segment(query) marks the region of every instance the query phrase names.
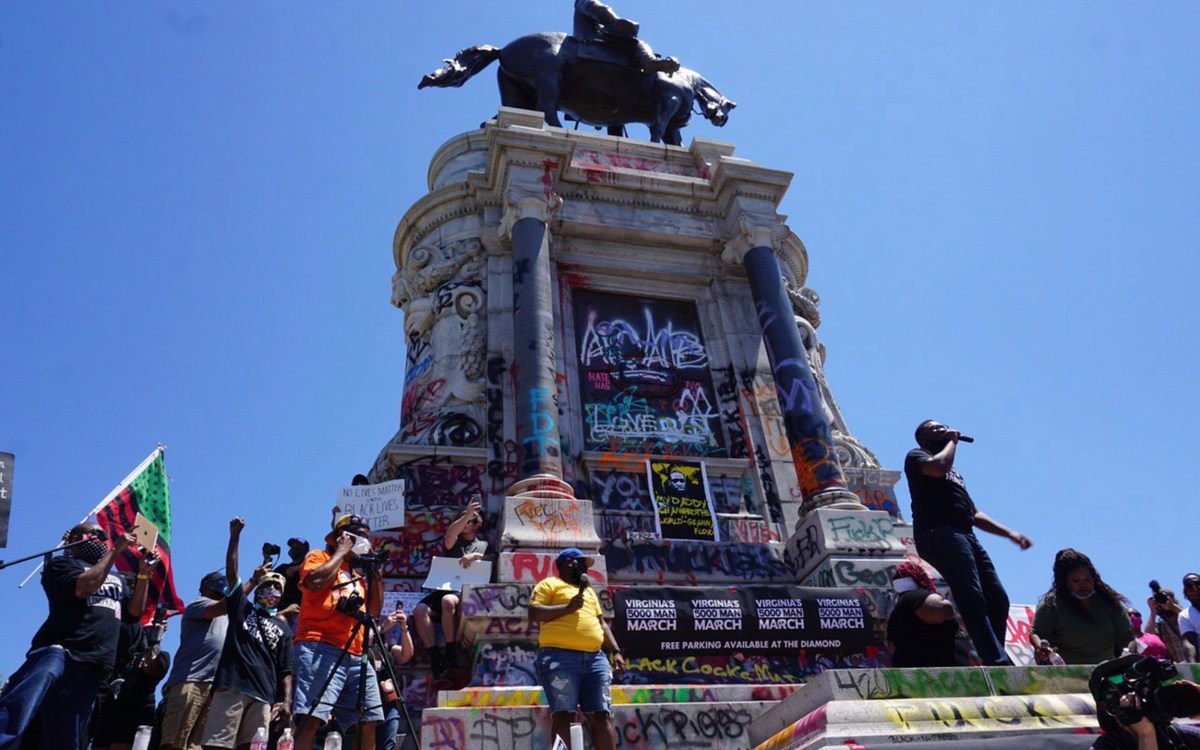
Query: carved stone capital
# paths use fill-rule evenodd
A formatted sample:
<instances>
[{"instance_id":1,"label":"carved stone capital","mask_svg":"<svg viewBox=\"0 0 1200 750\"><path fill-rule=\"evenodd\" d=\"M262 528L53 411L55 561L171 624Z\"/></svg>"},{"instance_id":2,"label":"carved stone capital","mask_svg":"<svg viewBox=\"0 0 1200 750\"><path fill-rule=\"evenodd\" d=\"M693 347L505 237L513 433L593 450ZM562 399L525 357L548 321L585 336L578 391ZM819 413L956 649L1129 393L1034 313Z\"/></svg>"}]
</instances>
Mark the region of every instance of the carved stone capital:
<instances>
[{"instance_id":1,"label":"carved stone capital","mask_svg":"<svg viewBox=\"0 0 1200 750\"><path fill-rule=\"evenodd\" d=\"M518 220L529 218L534 218L544 223L548 223L553 213L563 206L563 199L555 192L537 194L523 193L509 190L504 197L504 213L497 229L498 237L511 240L512 228Z\"/></svg>"},{"instance_id":2,"label":"carved stone capital","mask_svg":"<svg viewBox=\"0 0 1200 750\"><path fill-rule=\"evenodd\" d=\"M768 247L774 250L778 248L778 244L788 235L789 231L785 225L777 221L752 216L742 212L738 217L736 230L726 242L721 257L723 262L731 264L741 263L746 253L758 247Z\"/></svg>"}]
</instances>

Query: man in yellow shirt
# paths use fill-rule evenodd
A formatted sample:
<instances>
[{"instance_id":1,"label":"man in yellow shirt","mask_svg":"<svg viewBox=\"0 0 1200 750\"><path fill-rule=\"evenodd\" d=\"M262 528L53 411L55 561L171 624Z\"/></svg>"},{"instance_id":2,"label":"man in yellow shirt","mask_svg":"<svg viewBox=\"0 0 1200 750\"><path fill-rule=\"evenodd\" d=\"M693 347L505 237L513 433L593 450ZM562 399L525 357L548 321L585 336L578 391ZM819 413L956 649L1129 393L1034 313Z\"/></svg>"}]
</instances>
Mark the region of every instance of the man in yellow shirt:
<instances>
[{"instance_id":1,"label":"man in yellow shirt","mask_svg":"<svg viewBox=\"0 0 1200 750\"><path fill-rule=\"evenodd\" d=\"M613 665L619 673L625 669L624 657L604 619L596 592L589 584L586 571L595 561L576 548L562 550L556 560L558 576L544 579L534 587L529 604L529 619L540 623L539 646L535 665L552 714L552 731L570 747L570 725L575 717L577 708L582 710L589 725L595 750L614 750L616 737L612 720L610 691L613 673L604 650L613 653Z\"/></svg>"}]
</instances>

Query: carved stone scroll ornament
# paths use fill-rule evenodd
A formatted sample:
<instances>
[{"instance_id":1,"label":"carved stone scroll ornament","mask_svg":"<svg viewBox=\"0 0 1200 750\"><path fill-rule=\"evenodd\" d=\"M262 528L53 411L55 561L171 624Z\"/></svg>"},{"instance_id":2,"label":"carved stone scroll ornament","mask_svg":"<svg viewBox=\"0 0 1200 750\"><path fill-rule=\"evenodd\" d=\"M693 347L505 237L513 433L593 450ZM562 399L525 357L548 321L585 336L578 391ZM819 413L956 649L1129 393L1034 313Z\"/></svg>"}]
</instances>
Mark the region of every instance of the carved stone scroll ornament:
<instances>
[{"instance_id":1,"label":"carved stone scroll ornament","mask_svg":"<svg viewBox=\"0 0 1200 750\"><path fill-rule=\"evenodd\" d=\"M404 267L393 279L393 302L404 310L407 353L407 365L399 442L408 444L470 446L478 444L483 437L486 382L485 374L486 342L484 315L486 296L483 284L484 258L482 243L475 237L441 246L423 245L410 250Z\"/></svg>"},{"instance_id":2,"label":"carved stone scroll ornament","mask_svg":"<svg viewBox=\"0 0 1200 750\"><path fill-rule=\"evenodd\" d=\"M877 457L851 434L829 384L824 369L826 358L826 348L819 340L816 328L820 325L821 317L818 309L820 298L816 291L807 287L797 290L788 285L788 295L792 303L797 327L804 342L807 356L822 402L822 409L831 427L838 459L844 468L882 468Z\"/></svg>"}]
</instances>

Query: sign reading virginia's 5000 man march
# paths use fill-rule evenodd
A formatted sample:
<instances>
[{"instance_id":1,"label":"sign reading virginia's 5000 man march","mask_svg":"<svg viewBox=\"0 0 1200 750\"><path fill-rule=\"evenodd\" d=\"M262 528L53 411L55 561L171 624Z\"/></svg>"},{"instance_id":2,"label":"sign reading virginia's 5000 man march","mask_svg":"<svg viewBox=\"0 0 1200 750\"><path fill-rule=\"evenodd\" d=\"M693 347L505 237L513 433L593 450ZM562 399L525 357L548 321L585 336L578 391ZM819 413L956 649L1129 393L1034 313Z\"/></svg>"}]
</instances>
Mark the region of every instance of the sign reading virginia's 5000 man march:
<instances>
[{"instance_id":1,"label":"sign reading virginia's 5000 man march","mask_svg":"<svg viewBox=\"0 0 1200 750\"><path fill-rule=\"evenodd\" d=\"M760 586L756 587L642 587L617 591L614 603L613 631L628 656L659 656L673 652L691 655L743 653L750 654L775 654L805 650L844 654L859 653L871 642L872 625L856 590L789 586Z\"/></svg>"}]
</instances>

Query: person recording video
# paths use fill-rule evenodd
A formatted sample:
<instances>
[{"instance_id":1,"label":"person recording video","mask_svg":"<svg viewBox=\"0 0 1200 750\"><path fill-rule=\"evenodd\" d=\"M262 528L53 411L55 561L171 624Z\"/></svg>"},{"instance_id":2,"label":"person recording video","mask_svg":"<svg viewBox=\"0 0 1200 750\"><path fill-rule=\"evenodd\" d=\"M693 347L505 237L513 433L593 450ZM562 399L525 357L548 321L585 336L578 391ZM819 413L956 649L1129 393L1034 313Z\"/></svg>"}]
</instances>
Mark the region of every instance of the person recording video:
<instances>
[{"instance_id":1,"label":"person recording video","mask_svg":"<svg viewBox=\"0 0 1200 750\"><path fill-rule=\"evenodd\" d=\"M1149 617L1145 624L1146 633L1157 635L1167 648L1170 660L1177 663L1195 661L1195 651L1189 642L1184 639L1181 632L1180 618L1183 611L1171 589L1160 587L1157 581L1153 580L1149 582L1153 593L1147 600Z\"/></svg>"},{"instance_id":2,"label":"person recording video","mask_svg":"<svg viewBox=\"0 0 1200 750\"><path fill-rule=\"evenodd\" d=\"M1169 661L1133 655L1128 655L1099 664L1089 677L1089 689L1095 701L1097 720L1104 733L1092 744L1092 750L1154 750L1174 748L1200 750L1200 727L1174 722L1176 718L1200 718L1200 685L1179 678L1175 666Z\"/></svg>"},{"instance_id":3,"label":"person recording video","mask_svg":"<svg viewBox=\"0 0 1200 750\"><path fill-rule=\"evenodd\" d=\"M304 559L300 572L302 597L295 637L295 712L297 724L295 750L311 750L316 733L332 713L344 731L359 723L358 705L364 706L361 735L363 750L373 750L376 736L375 725L384 718L377 681L372 674L366 677L363 697L359 695L364 635L363 629L354 630L360 616L379 617L382 606L382 571L377 560L360 574L352 564L372 561L369 524L358 515L344 514L336 519L332 529L325 537L325 549L312 551ZM350 656L337 663L344 648ZM329 686L321 696L316 694L327 682Z\"/></svg>"},{"instance_id":4,"label":"person recording video","mask_svg":"<svg viewBox=\"0 0 1200 750\"><path fill-rule=\"evenodd\" d=\"M149 578L158 558L140 548L133 533L126 533L110 541L106 532L96 523L80 523L63 535L68 548L63 555L52 558L43 570L41 582L49 604L48 618L34 636L24 664L13 674L0 698L0 748L19 747L22 737L39 723L41 734L40 747L52 750L81 748L86 741L86 729L103 679L116 665L122 619L137 620L144 610ZM122 577L111 570L117 556L129 549L137 550L138 574L132 593Z\"/></svg>"},{"instance_id":5,"label":"person recording video","mask_svg":"<svg viewBox=\"0 0 1200 750\"><path fill-rule=\"evenodd\" d=\"M422 599L413 612L414 626L423 644L430 654L433 678L443 677L458 668L457 652L458 628L461 601L459 593L455 591L438 590L430 593ZM462 567L466 568L483 559L490 557L488 541L478 536L483 527L482 507L480 497L476 494L459 515L448 527L443 538L443 557L458 558ZM435 624L441 624L445 645L444 649L438 646Z\"/></svg>"}]
</instances>

